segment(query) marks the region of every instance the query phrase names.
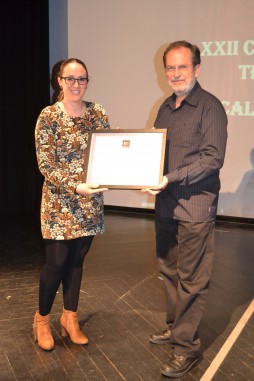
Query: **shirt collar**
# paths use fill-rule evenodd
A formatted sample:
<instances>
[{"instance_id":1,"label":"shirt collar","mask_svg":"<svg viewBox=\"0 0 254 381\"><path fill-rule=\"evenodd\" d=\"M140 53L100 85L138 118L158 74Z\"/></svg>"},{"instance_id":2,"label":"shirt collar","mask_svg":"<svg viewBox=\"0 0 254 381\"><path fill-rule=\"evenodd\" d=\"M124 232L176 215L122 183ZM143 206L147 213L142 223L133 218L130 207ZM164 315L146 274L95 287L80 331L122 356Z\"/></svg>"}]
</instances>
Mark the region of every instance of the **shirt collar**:
<instances>
[{"instance_id":1,"label":"shirt collar","mask_svg":"<svg viewBox=\"0 0 254 381\"><path fill-rule=\"evenodd\" d=\"M188 103L193 106L197 107L199 96L198 98L199 89L201 89L201 88L200 84L196 81L195 85L194 86L190 92L184 100L187 104Z\"/></svg>"}]
</instances>

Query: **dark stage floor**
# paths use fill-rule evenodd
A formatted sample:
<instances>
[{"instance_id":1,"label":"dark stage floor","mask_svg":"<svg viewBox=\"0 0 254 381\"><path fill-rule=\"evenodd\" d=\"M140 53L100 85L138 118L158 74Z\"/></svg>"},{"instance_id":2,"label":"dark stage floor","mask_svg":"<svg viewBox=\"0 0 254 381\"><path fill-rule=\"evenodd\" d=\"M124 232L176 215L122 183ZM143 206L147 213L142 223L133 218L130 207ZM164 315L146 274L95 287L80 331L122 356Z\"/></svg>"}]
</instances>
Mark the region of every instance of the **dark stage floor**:
<instances>
[{"instance_id":1,"label":"dark stage floor","mask_svg":"<svg viewBox=\"0 0 254 381\"><path fill-rule=\"evenodd\" d=\"M168 379L160 375L161 364L167 360L169 351L168 345L158 346L148 342L149 333L164 327L164 292L162 282L157 272L155 253L154 228L153 216L112 212L106 212L106 234L96 237L92 248L85 262L80 301L79 316L82 328L90 340L89 345L84 347L72 344L68 338L61 338L59 320L62 308L60 289L51 315L52 329L56 344L54 351L48 353L40 350L33 340L32 329L33 316L37 308L38 280L44 260L44 250L38 222L26 217L2 218L0 236L0 381L67 381L91 380L96 381L155 381ZM204 316L200 329L204 352L201 361L182 380L222 381L233 380L239 381L254 380L254 319L253 312L254 278L253 274L254 264L254 226L247 227L218 223L216 227L216 252L213 276Z\"/></svg>"}]
</instances>

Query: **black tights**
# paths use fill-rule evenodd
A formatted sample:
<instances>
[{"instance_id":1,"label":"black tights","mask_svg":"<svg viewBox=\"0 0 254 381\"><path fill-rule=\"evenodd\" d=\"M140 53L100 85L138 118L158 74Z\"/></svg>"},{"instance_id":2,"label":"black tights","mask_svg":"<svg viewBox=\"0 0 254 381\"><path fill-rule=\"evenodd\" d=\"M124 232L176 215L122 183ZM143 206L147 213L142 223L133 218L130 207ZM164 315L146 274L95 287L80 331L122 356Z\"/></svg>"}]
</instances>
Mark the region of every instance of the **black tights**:
<instances>
[{"instance_id":1,"label":"black tights","mask_svg":"<svg viewBox=\"0 0 254 381\"><path fill-rule=\"evenodd\" d=\"M84 258L88 252L94 237L95 236L88 236L75 239L59 241L57 240L45 240L46 250L46 262L41 273L39 289L39 313L44 316L50 313L56 294L62 281L63 294L64 308L73 312L77 311L83 268L83 264Z\"/></svg>"}]
</instances>

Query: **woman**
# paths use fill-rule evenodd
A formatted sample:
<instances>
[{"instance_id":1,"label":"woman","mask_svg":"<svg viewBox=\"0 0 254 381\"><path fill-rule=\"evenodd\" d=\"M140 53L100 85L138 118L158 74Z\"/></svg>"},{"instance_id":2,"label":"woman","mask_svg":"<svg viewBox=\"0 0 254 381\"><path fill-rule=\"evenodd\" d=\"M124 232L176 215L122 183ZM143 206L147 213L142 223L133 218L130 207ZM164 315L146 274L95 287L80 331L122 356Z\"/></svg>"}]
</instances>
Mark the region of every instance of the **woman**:
<instances>
[{"instance_id":1,"label":"woman","mask_svg":"<svg viewBox=\"0 0 254 381\"><path fill-rule=\"evenodd\" d=\"M62 336L69 335L72 342L79 344L88 344L88 339L81 331L78 323L77 312L84 258L88 251L95 235L104 231L103 210L103 199L102 192L106 190L105 188L98 189L98 185L90 185L83 182L83 169L89 131L95 129L106 129L110 128L107 115L101 105L83 101L89 79L87 68L83 62L74 58L62 62L58 76L60 90L58 101L54 104L43 109L37 121L35 135L37 157L39 168L45 179L43 186L41 208L41 227L46 249L46 261L41 274L39 288L39 308L34 317L34 337L40 347L45 350L52 350L54 346L54 341L51 333L49 315L58 289L61 283L63 291L63 313L60 319L62 330Z\"/></svg>"}]
</instances>

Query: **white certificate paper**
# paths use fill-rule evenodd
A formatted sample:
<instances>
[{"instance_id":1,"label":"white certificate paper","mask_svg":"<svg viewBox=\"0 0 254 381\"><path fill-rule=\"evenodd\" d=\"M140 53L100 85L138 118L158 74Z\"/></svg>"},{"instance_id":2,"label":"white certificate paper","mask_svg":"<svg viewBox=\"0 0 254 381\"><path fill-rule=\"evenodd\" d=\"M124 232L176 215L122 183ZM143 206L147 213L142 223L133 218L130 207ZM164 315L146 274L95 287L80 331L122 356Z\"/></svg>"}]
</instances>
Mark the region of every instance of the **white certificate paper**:
<instances>
[{"instance_id":1,"label":"white certificate paper","mask_svg":"<svg viewBox=\"0 0 254 381\"><path fill-rule=\"evenodd\" d=\"M88 153L86 157L85 168L85 183L98 184L103 187L112 188L132 189L157 188L162 180L165 150L166 134L166 130L162 129L142 129L138 130L96 130L90 133L88 147Z\"/></svg>"}]
</instances>

